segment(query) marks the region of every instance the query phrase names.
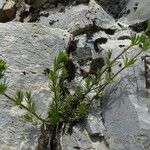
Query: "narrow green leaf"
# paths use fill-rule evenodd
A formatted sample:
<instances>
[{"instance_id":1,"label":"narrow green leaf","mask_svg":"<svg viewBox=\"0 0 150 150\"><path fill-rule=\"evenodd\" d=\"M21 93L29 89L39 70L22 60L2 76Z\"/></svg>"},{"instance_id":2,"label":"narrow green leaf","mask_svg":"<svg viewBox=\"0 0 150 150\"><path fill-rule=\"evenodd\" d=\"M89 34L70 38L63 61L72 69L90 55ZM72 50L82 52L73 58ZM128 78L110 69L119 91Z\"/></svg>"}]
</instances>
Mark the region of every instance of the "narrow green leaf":
<instances>
[{"instance_id":1,"label":"narrow green leaf","mask_svg":"<svg viewBox=\"0 0 150 150\"><path fill-rule=\"evenodd\" d=\"M28 122L33 122L33 118L32 115L31 115L27 113L28 114L26 114L22 116L25 121Z\"/></svg>"},{"instance_id":2,"label":"narrow green leaf","mask_svg":"<svg viewBox=\"0 0 150 150\"><path fill-rule=\"evenodd\" d=\"M131 66L136 62L136 58L131 58L127 63L126 67L130 67Z\"/></svg>"},{"instance_id":3,"label":"narrow green leaf","mask_svg":"<svg viewBox=\"0 0 150 150\"><path fill-rule=\"evenodd\" d=\"M91 80L90 77L87 77L85 80L86 85L85 86L85 87L89 92L91 84Z\"/></svg>"},{"instance_id":4,"label":"narrow green leaf","mask_svg":"<svg viewBox=\"0 0 150 150\"><path fill-rule=\"evenodd\" d=\"M2 59L0 59L0 79L4 77L6 69L7 68L6 61Z\"/></svg>"},{"instance_id":5,"label":"narrow green leaf","mask_svg":"<svg viewBox=\"0 0 150 150\"><path fill-rule=\"evenodd\" d=\"M67 53L63 52L60 52L57 58L57 60L58 64L59 64L68 60L68 57Z\"/></svg>"},{"instance_id":6,"label":"narrow green leaf","mask_svg":"<svg viewBox=\"0 0 150 150\"><path fill-rule=\"evenodd\" d=\"M132 45L138 45L140 42L140 36L135 34L136 33L131 33L131 41Z\"/></svg>"},{"instance_id":7,"label":"narrow green leaf","mask_svg":"<svg viewBox=\"0 0 150 150\"><path fill-rule=\"evenodd\" d=\"M6 82L6 77L3 82L0 83L0 94L6 93L4 92L7 90L8 82Z\"/></svg>"},{"instance_id":8,"label":"narrow green leaf","mask_svg":"<svg viewBox=\"0 0 150 150\"><path fill-rule=\"evenodd\" d=\"M105 79L107 83L111 83L113 80L111 73L106 72L105 75Z\"/></svg>"},{"instance_id":9,"label":"narrow green leaf","mask_svg":"<svg viewBox=\"0 0 150 150\"><path fill-rule=\"evenodd\" d=\"M148 23L147 28L145 32L146 33L150 31L150 20L148 20Z\"/></svg>"},{"instance_id":10,"label":"narrow green leaf","mask_svg":"<svg viewBox=\"0 0 150 150\"><path fill-rule=\"evenodd\" d=\"M114 62L112 60L112 51L110 50L107 52L106 63L109 68L111 68Z\"/></svg>"},{"instance_id":11,"label":"narrow green leaf","mask_svg":"<svg viewBox=\"0 0 150 150\"><path fill-rule=\"evenodd\" d=\"M24 92L20 91L22 90L17 90L15 98L15 105L21 105L22 102L24 97Z\"/></svg>"},{"instance_id":12,"label":"narrow green leaf","mask_svg":"<svg viewBox=\"0 0 150 150\"><path fill-rule=\"evenodd\" d=\"M142 45L142 50L145 51L149 50L150 48L150 39L148 38L146 39L145 39L144 43Z\"/></svg>"},{"instance_id":13,"label":"narrow green leaf","mask_svg":"<svg viewBox=\"0 0 150 150\"><path fill-rule=\"evenodd\" d=\"M36 111L36 107L35 103L32 98L31 92L26 92L26 98L27 106L29 110L35 113Z\"/></svg>"}]
</instances>

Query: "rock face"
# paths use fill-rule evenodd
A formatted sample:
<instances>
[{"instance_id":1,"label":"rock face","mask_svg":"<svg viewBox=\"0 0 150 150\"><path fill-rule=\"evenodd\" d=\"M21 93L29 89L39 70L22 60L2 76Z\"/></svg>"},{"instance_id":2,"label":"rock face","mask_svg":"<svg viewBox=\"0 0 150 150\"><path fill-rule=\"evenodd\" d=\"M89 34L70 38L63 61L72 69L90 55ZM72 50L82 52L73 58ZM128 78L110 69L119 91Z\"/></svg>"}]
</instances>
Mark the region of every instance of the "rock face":
<instances>
[{"instance_id":1,"label":"rock face","mask_svg":"<svg viewBox=\"0 0 150 150\"><path fill-rule=\"evenodd\" d=\"M148 150L150 145L148 138L150 129L149 127L150 125L149 102L150 95L150 91L145 89L145 77L141 75L143 73L143 69L139 67L140 63L139 61L139 65L138 65L124 73L124 74L120 76L118 85L114 85L111 87L108 88L110 89L106 92L105 103L104 112L105 126L107 130L107 137L109 137L109 142L111 149L115 150L126 149L139 150L143 149L144 150Z\"/></svg>"},{"instance_id":2,"label":"rock face","mask_svg":"<svg viewBox=\"0 0 150 150\"><path fill-rule=\"evenodd\" d=\"M93 136L93 138L89 136L87 131L83 128L83 125L82 127L78 126L79 127L75 127L74 126L72 135L64 136L63 141L66 141L63 144L63 149L66 150L75 150L79 149L84 150L109 150L109 147L105 146L107 145L104 141L102 136L100 140L100 138L95 136L94 138Z\"/></svg>"},{"instance_id":3,"label":"rock face","mask_svg":"<svg viewBox=\"0 0 150 150\"><path fill-rule=\"evenodd\" d=\"M94 30L95 29L91 29L93 25L94 24L99 27L103 28L107 28L106 29L111 27L113 28L115 20L104 11L102 7L95 2L93 1L89 2L89 5L79 5L71 7L69 6L65 8L63 12L61 12L59 8L56 8L55 11L53 10L48 11L49 15L50 16L46 17L43 15L38 19L40 19L39 22L44 25L52 27L56 27L64 29L66 29L71 33L76 36L76 35L83 34L83 32L90 30Z\"/></svg>"},{"instance_id":4,"label":"rock face","mask_svg":"<svg viewBox=\"0 0 150 150\"><path fill-rule=\"evenodd\" d=\"M114 57L130 44L130 32L133 31L143 32L147 26L147 21L150 15L149 4L149 0L100 0L75 0L65 0L60 2L59 0L28 0L26 1L20 0L21 9L17 12L16 17L21 17L22 21L28 20L28 17L36 17L33 19L37 23L16 23L17 19L9 23L4 24L0 24L0 57L5 58L9 65L7 76L10 81L10 89L9 93L13 95L13 92L17 89L25 89L33 91L33 95L36 101L38 109L41 112L43 108L47 108L51 100L48 88L48 82L47 78L44 74L45 70L51 66L54 58L60 51L67 49L70 53L73 60L77 63L79 68L88 68L88 62L98 57L104 57L107 50L111 49ZM104 94L101 106L94 110L87 116L87 120L83 124L73 127L72 134L65 134L62 140L63 150L150 150L150 99L150 92L146 85L146 78L149 82L150 77L148 69L148 76L144 76L145 67L142 55L138 59L137 64L120 74L113 84L107 88ZM25 125L20 117L24 112L12 107L4 98L0 97L0 149L5 150L35 150L38 132L29 125ZM6 17L6 10L10 10L8 14L13 10L15 5L4 7L7 3L3 0L0 0L0 21L4 22L12 20L14 17ZM138 48L133 48L128 55L136 54ZM119 58L117 68L121 66L121 61ZM19 3L15 3L18 9ZM23 11L24 17L20 15ZM46 114L46 110L42 114ZM149 64L147 64L149 69Z\"/></svg>"},{"instance_id":5,"label":"rock face","mask_svg":"<svg viewBox=\"0 0 150 150\"><path fill-rule=\"evenodd\" d=\"M105 137L108 143L109 143L110 149L115 150L122 150L126 149L139 150L149 150L149 142L148 138L149 134L149 126L150 122L149 105L150 91L146 87L144 73L144 65L142 61L139 56L137 64L123 72L117 79L115 83L108 87L103 98L103 111L104 125L106 129L106 133ZM120 36L124 34L129 37L129 32L122 33L125 31L121 31L112 37L112 42L111 40L105 48L110 49L110 45L113 52L114 57L123 49L119 47L119 44L125 46L130 43L128 39L124 40L117 40ZM137 52L137 48L135 48L127 55L131 56ZM120 60L118 60L118 65L120 64ZM114 46L112 47L111 42Z\"/></svg>"},{"instance_id":6,"label":"rock face","mask_svg":"<svg viewBox=\"0 0 150 150\"><path fill-rule=\"evenodd\" d=\"M137 23L149 19L150 13L149 9L150 1L148 0L143 0L145 1L139 0L130 0L126 6L123 10L122 13L125 14L123 18L120 18L120 20L125 21L127 23L128 20L129 24Z\"/></svg>"},{"instance_id":7,"label":"rock face","mask_svg":"<svg viewBox=\"0 0 150 150\"><path fill-rule=\"evenodd\" d=\"M114 17L114 18L118 18L122 15L122 11L126 6L128 4L129 0L110 0L112 1L106 0L98 0L98 3L105 9L103 10L107 10L105 11Z\"/></svg>"},{"instance_id":8,"label":"rock face","mask_svg":"<svg viewBox=\"0 0 150 150\"><path fill-rule=\"evenodd\" d=\"M69 43L71 36L68 32L60 29L53 29L37 24L8 23L6 24L0 24L0 57L5 59L8 62L9 68L7 71L7 78L8 76L10 90L8 92L13 96L16 89L29 90L33 91L33 96L36 101L39 112L43 112L43 116L45 111L51 101L51 97L49 93L48 82L48 77L44 75L44 70L50 67L52 63L54 58L58 53L59 51L63 51ZM36 142L38 134L38 131L31 126L24 123L20 116L25 112L12 106L9 102L4 99L4 97L0 97L0 138L0 150L34 150L36 146Z\"/></svg>"}]
</instances>

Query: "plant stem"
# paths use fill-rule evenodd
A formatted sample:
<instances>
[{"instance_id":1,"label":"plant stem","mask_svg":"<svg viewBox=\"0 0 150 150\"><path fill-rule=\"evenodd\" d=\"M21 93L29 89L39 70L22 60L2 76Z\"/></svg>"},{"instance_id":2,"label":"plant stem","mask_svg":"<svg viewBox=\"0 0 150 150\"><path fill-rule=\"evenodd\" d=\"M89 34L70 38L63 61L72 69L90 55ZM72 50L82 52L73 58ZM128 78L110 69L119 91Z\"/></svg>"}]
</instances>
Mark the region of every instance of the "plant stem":
<instances>
[{"instance_id":1,"label":"plant stem","mask_svg":"<svg viewBox=\"0 0 150 150\"><path fill-rule=\"evenodd\" d=\"M34 112L33 112L28 108L26 106L22 104L20 104L20 106L29 112L33 115L38 119L44 123L47 124L49 123L44 119L39 116ZM15 102L15 99L11 97L5 93L3 93L3 97L4 96L10 100L10 101Z\"/></svg>"},{"instance_id":2,"label":"plant stem","mask_svg":"<svg viewBox=\"0 0 150 150\"><path fill-rule=\"evenodd\" d=\"M98 96L99 93L103 90L104 90L107 85L111 83L109 82L108 82L104 83L104 84L90 90L95 90L99 88L101 89L95 94L97 95L93 96L94 97L90 100L93 101L94 100L96 96ZM112 78L112 80L126 68L128 67L125 66L119 70ZM137 58L137 56L139 56L143 51L142 50L134 56L133 59Z\"/></svg>"},{"instance_id":3,"label":"plant stem","mask_svg":"<svg viewBox=\"0 0 150 150\"><path fill-rule=\"evenodd\" d=\"M126 48L116 57L112 60L112 65L115 61L116 62L117 59L121 56L134 45L131 44ZM91 91L93 86L94 86L94 83L93 82L89 89L91 90L89 90L84 94L85 96ZM106 67L99 76L99 79L103 74L104 73L105 73L108 68L109 70L109 67Z\"/></svg>"},{"instance_id":4,"label":"plant stem","mask_svg":"<svg viewBox=\"0 0 150 150\"><path fill-rule=\"evenodd\" d=\"M132 44L130 45L126 48L116 57L112 60L112 65L115 61L116 62L117 59L121 56L133 46ZM103 74L103 72L104 74L106 70L110 68L107 66L102 72L100 75L101 77Z\"/></svg>"},{"instance_id":5,"label":"plant stem","mask_svg":"<svg viewBox=\"0 0 150 150\"><path fill-rule=\"evenodd\" d=\"M102 89L102 90L99 91L102 91L110 83L107 84L107 83L105 83L103 85L101 85L95 88L93 88L94 85L94 83L92 83L88 91L87 91L83 94L84 98L86 97L87 94L89 94L90 92L98 88L101 88L102 86L104 86ZM114 58L112 61L113 64L122 55L127 51L133 46L132 44L130 45L122 51L118 56ZM99 79L103 75L103 73L105 73L107 69L108 69L109 67L107 67L102 71L102 73L99 75ZM120 72L117 73L117 76L121 71L124 70L125 68L123 68L120 70ZM75 95L77 99L80 97ZM93 89L92 88L93 88Z\"/></svg>"}]
</instances>

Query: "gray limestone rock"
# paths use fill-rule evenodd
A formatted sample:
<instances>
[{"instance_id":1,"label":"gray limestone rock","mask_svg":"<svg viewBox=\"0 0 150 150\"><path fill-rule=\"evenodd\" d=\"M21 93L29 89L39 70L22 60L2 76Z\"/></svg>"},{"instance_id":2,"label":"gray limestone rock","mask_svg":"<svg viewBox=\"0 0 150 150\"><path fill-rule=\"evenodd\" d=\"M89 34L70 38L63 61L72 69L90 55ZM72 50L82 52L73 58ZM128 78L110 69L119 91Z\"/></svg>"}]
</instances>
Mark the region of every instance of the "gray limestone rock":
<instances>
[{"instance_id":1,"label":"gray limestone rock","mask_svg":"<svg viewBox=\"0 0 150 150\"><path fill-rule=\"evenodd\" d=\"M112 1L108 0L98 0L98 2L104 9L107 13L111 15L115 18L119 18L122 14L121 13L124 8L125 8L129 1L130 0L110 0Z\"/></svg>"},{"instance_id":2,"label":"gray limestone rock","mask_svg":"<svg viewBox=\"0 0 150 150\"><path fill-rule=\"evenodd\" d=\"M39 22L39 23L43 24L47 26L56 27L63 29L66 29L75 36L81 34L85 33L87 30L87 32L90 30L95 30L93 26L93 24L101 28L107 28L105 29L112 28L116 28L115 21L114 19L103 10L103 8L94 1L90 1L89 4L90 5L84 5L70 6L65 7L63 12L61 11L57 8L46 11L45 12L49 13L49 16L47 17L41 16Z\"/></svg>"},{"instance_id":3,"label":"gray limestone rock","mask_svg":"<svg viewBox=\"0 0 150 150\"><path fill-rule=\"evenodd\" d=\"M131 43L129 39L131 30L127 28L129 25L143 21L148 19L150 15L149 4L149 0L142 0L108 1L98 0L96 4L95 0L90 0L89 4L69 5L65 6L60 3L57 8L48 9L40 12L43 14L49 13L48 17L41 14L39 23L43 25L35 24L0 24L0 56L8 60L9 68L7 72L7 76L10 81L10 91L8 91L12 96L16 89L25 89L32 90L34 98L40 111L44 108L46 108L51 100L51 96L48 91L48 81L46 76L44 76L44 71L51 66L53 59L58 53L61 50L63 50L68 46L71 36L67 31L68 31L74 35L77 42L76 54L72 57L75 61L94 58L104 55L105 56L107 50L113 49L113 58ZM145 88L144 65L139 56L137 64L120 74L113 84L106 89L102 105L102 115L95 109L94 116L90 114L87 119L87 124L81 127L75 126L71 135L65 134L62 140L63 146L63 150L76 150L74 149L87 150L149 150L150 144L149 136L150 130L150 90ZM0 148L3 150L9 149L14 150L32 150L35 148L38 131L27 125L25 125L20 117L24 112L16 108L12 108L10 104L3 98L1 98L0 105L0 132L1 136L0 141ZM105 43L98 42L97 47L102 50L103 54L95 52L93 42L100 38L104 38L108 41ZM35 1L36 7L39 8L48 1L43 0L41 1ZM114 18L110 14L119 16L125 15L116 22ZM129 57L137 52L137 47L131 50L132 53L128 53ZM120 64L123 62L119 58L115 69L119 69ZM0 1L0 10L2 7L5 1ZM53 0L48 2L51 3L56 2ZM45 115L47 111L43 111L43 115ZM116 1L118 5L113 6ZM100 136L104 135L104 139ZM82 0L81 3L86 1ZM68 30L66 31L60 29L62 29Z\"/></svg>"},{"instance_id":4,"label":"gray limestone rock","mask_svg":"<svg viewBox=\"0 0 150 150\"><path fill-rule=\"evenodd\" d=\"M6 0L1 0L0 3L0 7L1 9L6 2Z\"/></svg>"},{"instance_id":5,"label":"gray limestone rock","mask_svg":"<svg viewBox=\"0 0 150 150\"><path fill-rule=\"evenodd\" d=\"M0 58L4 58L8 63L7 76L9 83L9 87L7 93L14 96L17 89L28 91L32 91L34 100L35 98L37 109L44 117L46 114L46 109L49 105L51 101L51 95L49 90L49 86L48 77L44 75L45 70L51 67L55 56L57 55L59 51L63 51L69 43L71 36L68 32L60 29L53 29L37 24L8 23L6 24L0 24ZM21 117L25 112L21 109L14 107L12 105L8 100L1 96L0 97L0 150L34 150L35 148L38 135L38 131L31 126L24 123Z\"/></svg>"},{"instance_id":6,"label":"gray limestone rock","mask_svg":"<svg viewBox=\"0 0 150 150\"><path fill-rule=\"evenodd\" d=\"M90 137L88 132L85 130L83 126L75 126L77 127L73 127L73 133L70 135L64 135L63 139L63 143L62 144L63 150L78 150L76 149L85 150L109 150L109 149L106 144L104 139L98 138Z\"/></svg>"},{"instance_id":7,"label":"gray limestone rock","mask_svg":"<svg viewBox=\"0 0 150 150\"><path fill-rule=\"evenodd\" d=\"M132 67L125 70L116 78L115 82L106 89L105 94L103 98L103 107L102 111L103 113L104 125L106 129L106 133L105 137L109 145L111 150L122 150L126 149L137 150L149 150L148 146L149 144L149 139L148 137L150 129L150 120L149 105L150 93L149 89L146 89L144 73L144 65L141 59L142 54L138 59L137 63ZM130 39L121 40L117 40L121 35L128 36L130 35L130 30L126 29L128 30L120 31L110 38L108 42L103 48L106 50L111 48L113 52L114 57L124 49L118 46L123 45L123 43L126 48L130 43ZM129 57L137 53L138 49L135 47L128 52ZM119 68L121 63L121 59L118 59L116 68ZM139 142L139 138L144 139ZM147 55L150 55L148 52Z\"/></svg>"},{"instance_id":8,"label":"gray limestone rock","mask_svg":"<svg viewBox=\"0 0 150 150\"><path fill-rule=\"evenodd\" d=\"M150 91L146 90L145 85L145 80L144 76L141 75L142 71L140 67L141 66L140 62L134 67L129 69L122 74L117 78L118 82L112 86L110 86L107 90L104 105L104 115L105 125L107 132L106 134L109 140L110 148L117 150L128 149L137 150L141 150L143 146L142 140L139 144L139 142L138 137L142 134L143 138L148 141L147 137L148 133L150 130L149 125L150 127L150 116L148 107L150 95ZM148 149L143 149L145 150L150 150Z\"/></svg>"},{"instance_id":9,"label":"gray limestone rock","mask_svg":"<svg viewBox=\"0 0 150 150\"><path fill-rule=\"evenodd\" d=\"M88 115L87 120L86 128L88 132L91 136L103 136L105 134L106 130L103 123L101 115L96 113L97 115L97 116L90 114Z\"/></svg>"},{"instance_id":10,"label":"gray limestone rock","mask_svg":"<svg viewBox=\"0 0 150 150\"><path fill-rule=\"evenodd\" d=\"M150 93L149 89L146 89L145 79L144 72L144 63L141 58L144 54L140 56L139 55L137 63L133 67L129 68L117 77L114 83L108 87L103 98L102 109L102 117L104 122L101 122L101 115L98 115L99 110L95 110L95 114L97 114L99 118L95 117L91 117L91 113L88 117L88 123L86 128L89 134L93 136L99 134L97 133L103 133L106 140L109 144L110 150L124 150L128 149L135 150L149 150L150 114L150 101L149 103L150 97ZM129 39L131 30L124 26L123 31L122 28L118 28L114 35L109 35L102 32L98 32L94 33L90 40L90 43L96 39L100 37L104 37L108 39L107 43L101 45L104 52L111 49L113 53L113 57L117 56L124 48L131 44ZM83 34L82 36L78 36L74 39L78 39L78 48L76 49L82 48L86 45L90 46L90 45L86 39L86 36ZM132 56L138 52L138 48L132 48L128 54L128 56ZM120 64L122 64L121 59L118 59L116 65L115 70L120 68ZM105 130L100 130L103 125ZM93 48L91 43L91 50ZM84 58L87 56L86 52ZM100 53L96 55L101 55ZM150 55L148 52L147 55ZM106 131L102 132L101 131Z\"/></svg>"},{"instance_id":11,"label":"gray limestone rock","mask_svg":"<svg viewBox=\"0 0 150 150\"><path fill-rule=\"evenodd\" d=\"M124 17L121 18L120 21L125 22L129 24L131 24L141 22L146 20L149 19L150 13L149 7L150 5L150 1L148 0L130 0L126 6L123 10Z\"/></svg>"}]
</instances>

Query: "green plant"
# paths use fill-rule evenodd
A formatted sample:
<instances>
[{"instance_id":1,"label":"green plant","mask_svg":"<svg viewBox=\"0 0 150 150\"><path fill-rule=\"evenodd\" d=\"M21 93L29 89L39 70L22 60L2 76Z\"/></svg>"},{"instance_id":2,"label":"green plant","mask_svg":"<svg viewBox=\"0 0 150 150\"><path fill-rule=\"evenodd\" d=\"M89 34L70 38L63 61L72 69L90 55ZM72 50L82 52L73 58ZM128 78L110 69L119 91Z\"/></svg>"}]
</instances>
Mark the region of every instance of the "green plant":
<instances>
[{"instance_id":1,"label":"green plant","mask_svg":"<svg viewBox=\"0 0 150 150\"><path fill-rule=\"evenodd\" d=\"M107 53L106 63L104 67L100 68L96 68L97 70L96 74L90 74L87 76L82 78L77 86L73 88L71 93L69 88L69 84L70 80L68 80L69 76L69 71L65 63L70 61L69 55L64 52L60 52L58 56L54 60L54 64L48 75L50 83L49 88L53 95L53 101L48 110L48 114L46 118L44 118L39 114L37 112L36 105L33 99L32 95L30 91L25 92L18 90L15 95L15 98L7 94L8 84L5 74L7 67L6 61L0 58L0 95L1 95L9 99L8 100L12 101L14 105L25 109L27 112L23 117L27 122L31 122L36 125L37 121L41 121L45 127L52 130L51 136L50 135L52 141L50 147L55 147L55 145L59 145L59 141L56 142L59 136L57 131L62 124L72 124L79 121L85 117L90 109L94 101L99 100L103 93L106 87L113 82L114 78L119 74L125 69L132 66L136 61L137 57L142 53L148 51L150 48L150 38L146 35L150 30L150 24L146 32L141 35L131 34L131 44L126 48L117 56L114 59L112 56L112 52L110 49ZM112 73L109 68L113 68L116 64L117 59L120 59L121 57L123 61L123 65L120 70ZM139 49L135 55L129 58L127 54L133 46L139 46ZM26 105L22 102L25 101ZM55 138L51 137L55 136Z\"/></svg>"},{"instance_id":2,"label":"green plant","mask_svg":"<svg viewBox=\"0 0 150 150\"><path fill-rule=\"evenodd\" d=\"M49 107L48 114L47 118L42 118L36 111L36 106L32 96L31 92L25 92L18 90L14 98L10 96L6 93L8 86L6 79L5 74L7 67L6 61L0 59L0 94L6 97L16 105L28 111L23 117L26 121L35 123L37 119L41 121L47 125L57 125L61 123L69 123L73 122L78 121L86 116L92 103L96 98L101 96L103 92L107 85L111 83L115 77L119 74L126 68L130 67L136 62L136 58L143 52L147 51L150 47L150 39L145 33L141 35L131 34L131 44L121 52L118 56L113 59L112 56L112 52L108 51L107 55L106 64L103 68L99 69L97 68L97 75L90 75L85 78L82 78L78 83L82 83L83 79L85 81L84 85L77 85L77 87L73 89L73 94L69 93L68 83L69 83L67 79L68 75L68 71L64 64L69 60L68 55L64 52L60 52L57 58L54 59L54 65L49 74L49 78L50 82L49 86L51 91L53 94L53 104ZM113 74L111 72L107 71L114 66L116 61L120 56L123 60L124 64L122 68ZM137 54L130 58L129 59L126 53L130 48L137 45L141 45ZM95 94L92 97L88 95L92 92ZM27 105L25 105L21 102L26 101ZM148 32L148 29L145 31Z\"/></svg>"}]
</instances>

